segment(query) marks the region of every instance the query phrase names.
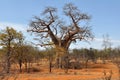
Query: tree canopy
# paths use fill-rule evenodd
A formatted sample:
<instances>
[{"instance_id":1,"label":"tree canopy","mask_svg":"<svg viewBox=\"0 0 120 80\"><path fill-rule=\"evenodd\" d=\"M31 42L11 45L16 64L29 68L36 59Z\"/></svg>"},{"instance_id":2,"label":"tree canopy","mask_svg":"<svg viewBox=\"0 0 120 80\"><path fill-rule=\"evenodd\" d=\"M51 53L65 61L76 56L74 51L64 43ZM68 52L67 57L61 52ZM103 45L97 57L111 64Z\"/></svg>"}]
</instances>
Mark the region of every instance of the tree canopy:
<instances>
[{"instance_id":1,"label":"tree canopy","mask_svg":"<svg viewBox=\"0 0 120 80\"><path fill-rule=\"evenodd\" d=\"M91 31L91 30L90 26L86 25L81 25L82 22L85 22L89 20L90 18L91 17L86 14L87 13L82 13L76 6L71 3L68 4L67 4L63 7L63 11L64 15L62 15L63 16L67 16L65 17L69 19L69 21L65 22L64 20L60 18L60 16L61 18L61 14L58 18L57 11L57 9L53 7L49 7L45 8L40 17L36 16L35 16L34 20L31 21L30 26L28 30L29 31L34 32L32 33L37 33L37 37L39 34L39 38L34 38L37 40L39 40L39 44L40 46L53 45L53 44L57 47L61 47L67 50L68 50L69 47L72 42L76 42L78 40L84 40L88 41L89 39L93 39L94 36L93 35ZM67 23L68 22L70 23Z\"/></svg>"},{"instance_id":2,"label":"tree canopy","mask_svg":"<svg viewBox=\"0 0 120 80\"><path fill-rule=\"evenodd\" d=\"M6 48L6 66L7 64L6 68L6 72L9 73L10 67L10 62L12 51L12 47L14 47L14 44L20 42L23 38L23 36L21 32L18 32L12 28L8 27L6 27L6 29L1 31L0 34L0 45L5 48Z\"/></svg>"}]
</instances>

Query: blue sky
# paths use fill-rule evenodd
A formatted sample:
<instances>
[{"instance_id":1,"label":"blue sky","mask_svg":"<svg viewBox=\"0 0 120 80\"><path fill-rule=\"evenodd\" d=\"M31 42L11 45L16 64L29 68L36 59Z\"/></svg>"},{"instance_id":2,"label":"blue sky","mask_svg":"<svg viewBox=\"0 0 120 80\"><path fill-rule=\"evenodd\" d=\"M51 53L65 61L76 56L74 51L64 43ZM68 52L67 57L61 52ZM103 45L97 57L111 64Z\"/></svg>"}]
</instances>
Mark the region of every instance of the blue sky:
<instances>
[{"instance_id":1,"label":"blue sky","mask_svg":"<svg viewBox=\"0 0 120 80\"><path fill-rule=\"evenodd\" d=\"M27 35L27 40L32 38L30 36L27 32L26 34L26 29L28 28L28 25L33 18L33 16L40 16L40 14L43 10L44 8L48 6L52 6L58 8L58 12L62 11L63 6L67 3L71 2L77 6L81 11L86 13L92 16L91 20L90 21L90 26L92 26L92 30L95 36L95 40L90 43L92 44L90 44L83 42L78 43L70 46L72 47L70 48L78 48L85 47L90 48L88 47L98 48L102 48L102 36L105 34L109 34L112 44L113 47L119 46L120 44L120 35L119 37L120 31L120 0L0 0L0 29L4 29L6 25L7 26L11 26L18 30L23 30L21 31L25 32L25 35ZM63 14L60 12L60 16L61 15Z\"/></svg>"}]
</instances>

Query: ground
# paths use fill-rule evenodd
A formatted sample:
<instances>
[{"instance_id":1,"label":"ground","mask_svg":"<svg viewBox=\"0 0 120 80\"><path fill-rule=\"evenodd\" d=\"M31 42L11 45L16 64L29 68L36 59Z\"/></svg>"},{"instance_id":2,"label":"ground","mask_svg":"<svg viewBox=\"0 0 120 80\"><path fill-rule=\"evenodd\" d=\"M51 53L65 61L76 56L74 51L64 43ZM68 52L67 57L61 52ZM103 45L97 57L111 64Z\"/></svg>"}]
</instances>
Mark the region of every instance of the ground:
<instances>
[{"instance_id":1,"label":"ground","mask_svg":"<svg viewBox=\"0 0 120 80\"><path fill-rule=\"evenodd\" d=\"M93 64L95 63L89 64L89 68L87 70L86 68L74 70L75 69L69 69L68 75L67 73L66 75L63 69L56 69L52 70L52 73L47 72L49 71L47 67L48 66L43 66L39 67L42 69L38 72L36 72L24 73L26 72L10 74L9 76L4 76L6 77L2 80L108 80L103 78L105 78L105 77L110 75L112 76L111 80L119 80L119 78L118 69L116 65L111 62L107 62L106 64L99 63ZM106 76L105 74L106 72Z\"/></svg>"}]
</instances>

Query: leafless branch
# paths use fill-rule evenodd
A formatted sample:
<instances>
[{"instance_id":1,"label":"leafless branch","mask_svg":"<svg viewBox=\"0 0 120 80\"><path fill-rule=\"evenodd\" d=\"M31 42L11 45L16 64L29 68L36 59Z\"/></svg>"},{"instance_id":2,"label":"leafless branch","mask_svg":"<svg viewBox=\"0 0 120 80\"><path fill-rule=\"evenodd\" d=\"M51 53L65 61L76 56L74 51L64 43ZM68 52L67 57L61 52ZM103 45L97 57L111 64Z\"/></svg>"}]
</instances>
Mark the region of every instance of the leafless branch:
<instances>
[{"instance_id":1,"label":"leafless branch","mask_svg":"<svg viewBox=\"0 0 120 80\"><path fill-rule=\"evenodd\" d=\"M80 11L77 7L70 3L71 4L66 4L63 9L63 11L66 17L68 17L70 19L70 23L66 25L64 22L66 21L61 20L57 17L56 12L57 11L56 8L51 7L47 7L43 12L42 15L43 13L43 18L35 17L35 20L31 22L30 26L31 26L30 30L29 31L38 33L40 34L40 38L42 39L47 39L48 37L50 41L51 40L55 45L58 45L62 47L68 48L72 41L76 41L77 39L81 40L85 40L87 41L89 39L95 37L92 34L90 29L88 28L90 27L82 26L81 27L80 22L85 20L89 20L90 18L91 17L86 14L81 12ZM46 46L46 42L44 42L44 40L43 41ZM48 42L47 44L49 44Z\"/></svg>"}]
</instances>

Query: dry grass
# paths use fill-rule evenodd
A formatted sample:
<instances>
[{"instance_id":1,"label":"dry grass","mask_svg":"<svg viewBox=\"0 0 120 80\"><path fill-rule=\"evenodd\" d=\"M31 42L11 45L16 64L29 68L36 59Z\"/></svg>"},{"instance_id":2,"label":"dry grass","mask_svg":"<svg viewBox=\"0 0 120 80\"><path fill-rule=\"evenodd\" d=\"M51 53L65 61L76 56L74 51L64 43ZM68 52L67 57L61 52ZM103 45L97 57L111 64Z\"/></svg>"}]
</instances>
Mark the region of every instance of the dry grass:
<instances>
[{"instance_id":1,"label":"dry grass","mask_svg":"<svg viewBox=\"0 0 120 80\"><path fill-rule=\"evenodd\" d=\"M68 75L67 73L66 75L63 69L52 69L52 73L49 73L48 66L48 64L44 63L40 63L39 65L35 64L31 65L34 67L31 68L31 72L29 73L24 72L24 69L22 73L17 72L9 75L4 75L3 78L2 76L0 80L107 80L103 78L106 76L105 75L106 72L106 74L109 73L111 70L112 72L111 80L118 80L118 70L117 68L113 63L109 62L110 63L102 64L101 63L95 64L89 64L89 68L87 69L84 68L82 69L73 70L75 69L69 69ZM16 69L14 65L12 70L17 69L17 67Z\"/></svg>"}]
</instances>

